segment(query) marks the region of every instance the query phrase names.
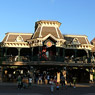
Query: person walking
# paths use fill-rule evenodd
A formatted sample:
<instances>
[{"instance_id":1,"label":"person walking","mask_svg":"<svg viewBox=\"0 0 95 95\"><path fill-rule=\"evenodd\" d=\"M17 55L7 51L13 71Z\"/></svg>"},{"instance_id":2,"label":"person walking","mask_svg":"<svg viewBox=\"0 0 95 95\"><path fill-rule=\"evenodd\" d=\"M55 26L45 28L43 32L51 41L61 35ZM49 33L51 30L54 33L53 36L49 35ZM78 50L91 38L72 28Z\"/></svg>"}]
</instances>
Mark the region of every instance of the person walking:
<instances>
[{"instance_id":1,"label":"person walking","mask_svg":"<svg viewBox=\"0 0 95 95\"><path fill-rule=\"evenodd\" d=\"M56 90L59 90L59 83L57 81L56 86Z\"/></svg>"},{"instance_id":2,"label":"person walking","mask_svg":"<svg viewBox=\"0 0 95 95\"><path fill-rule=\"evenodd\" d=\"M48 73L47 77L48 83L49 84L50 79L50 75Z\"/></svg>"},{"instance_id":3,"label":"person walking","mask_svg":"<svg viewBox=\"0 0 95 95\"><path fill-rule=\"evenodd\" d=\"M49 82L50 86L50 89L53 94L54 91L54 82L52 78Z\"/></svg>"},{"instance_id":4,"label":"person walking","mask_svg":"<svg viewBox=\"0 0 95 95\"><path fill-rule=\"evenodd\" d=\"M76 88L76 77L73 77L73 80L74 88Z\"/></svg>"},{"instance_id":5,"label":"person walking","mask_svg":"<svg viewBox=\"0 0 95 95\"><path fill-rule=\"evenodd\" d=\"M18 87L18 89L21 89L22 87L22 80L20 74L17 79Z\"/></svg>"},{"instance_id":6,"label":"person walking","mask_svg":"<svg viewBox=\"0 0 95 95\"><path fill-rule=\"evenodd\" d=\"M65 77L63 75L61 78L61 85L63 89L63 86L66 87L65 81Z\"/></svg>"},{"instance_id":7,"label":"person walking","mask_svg":"<svg viewBox=\"0 0 95 95\"><path fill-rule=\"evenodd\" d=\"M28 86L31 87L32 82L32 78L30 77L29 76L28 82Z\"/></svg>"}]
</instances>

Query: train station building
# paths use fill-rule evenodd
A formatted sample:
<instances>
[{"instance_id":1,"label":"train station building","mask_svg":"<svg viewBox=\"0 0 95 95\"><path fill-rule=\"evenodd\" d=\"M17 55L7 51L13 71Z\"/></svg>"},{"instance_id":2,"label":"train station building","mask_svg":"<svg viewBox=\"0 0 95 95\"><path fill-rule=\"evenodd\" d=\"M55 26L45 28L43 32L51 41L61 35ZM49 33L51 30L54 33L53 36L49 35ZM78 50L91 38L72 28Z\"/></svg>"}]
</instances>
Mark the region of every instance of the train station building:
<instances>
[{"instance_id":1,"label":"train station building","mask_svg":"<svg viewBox=\"0 0 95 95\"><path fill-rule=\"evenodd\" d=\"M66 35L62 34L59 28L61 24L60 22L56 21L51 21L41 20L36 22L35 23L35 28L34 33L9 33L11 32L6 33L4 38L2 42L0 42L0 67L1 65L0 71L0 75L1 81L16 81L17 76L20 74L27 77L29 76L34 77L38 75L50 75L50 77L54 77L55 76L59 77L62 75L64 75L68 83L71 79L71 78L76 77L76 79L78 83L82 82L86 82L93 81L94 63L92 63L92 49L94 46L88 40L87 36L85 35ZM94 49L93 52L95 52ZM59 80L60 82L60 77Z\"/></svg>"}]
</instances>

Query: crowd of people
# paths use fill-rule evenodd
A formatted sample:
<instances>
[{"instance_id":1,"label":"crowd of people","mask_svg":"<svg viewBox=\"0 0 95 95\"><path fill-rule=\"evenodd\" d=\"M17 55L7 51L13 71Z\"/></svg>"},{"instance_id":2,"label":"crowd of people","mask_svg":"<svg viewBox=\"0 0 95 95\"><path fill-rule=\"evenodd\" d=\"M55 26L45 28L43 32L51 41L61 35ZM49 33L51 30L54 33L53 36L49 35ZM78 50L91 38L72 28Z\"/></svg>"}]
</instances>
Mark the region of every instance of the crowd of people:
<instances>
[{"instance_id":1,"label":"crowd of people","mask_svg":"<svg viewBox=\"0 0 95 95\"><path fill-rule=\"evenodd\" d=\"M27 88L31 87L32 82L32 78L30 77L22 77L20 74L17 79L18 89Z\"/></svg>"},{"instance_id":2,"label":"crowd of people","mask_svg":"<svg viewBox=\"0 0 95 95\"><path fill-rule=\"evenodd\" d=\"M56 90L59 90L61 88L65 88L66 89L67 88L66 79L64 76L65 75L61 75L59 83L57 80L57 76L55 74L55 76L47 74L48 75L42 74L44 75L38 74L36 72L36 75L35 73L33 77L28 76L30 77L23 77L20 75L19 74L17 79L18 89L19 89L32 87L31 86L32 83L41 84L46 84L50 85L50 89L52 93L53 92L55 87L56 87ZM73 83L75 89L76 83L76 78L73 78ZM70 85L71 87L71 82Z\"/></svg>"}]
</instances>

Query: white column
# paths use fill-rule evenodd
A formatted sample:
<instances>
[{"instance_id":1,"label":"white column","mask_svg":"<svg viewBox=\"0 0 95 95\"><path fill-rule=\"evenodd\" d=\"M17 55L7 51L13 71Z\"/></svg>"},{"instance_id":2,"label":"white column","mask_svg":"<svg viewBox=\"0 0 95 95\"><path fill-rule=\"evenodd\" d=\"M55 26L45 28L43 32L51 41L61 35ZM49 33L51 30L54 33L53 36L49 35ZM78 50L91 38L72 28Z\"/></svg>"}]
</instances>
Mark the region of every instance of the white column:
<instances>
[{"instance_id":1,"label":"white column","mask_svg":"<svg viewBox=\"0 0 95 95\"><path fill-rule=\"evenodd\" d=\"M90 82L93 82L93 68L91 68L90 71Z\"/></svg>"}]
</instances>

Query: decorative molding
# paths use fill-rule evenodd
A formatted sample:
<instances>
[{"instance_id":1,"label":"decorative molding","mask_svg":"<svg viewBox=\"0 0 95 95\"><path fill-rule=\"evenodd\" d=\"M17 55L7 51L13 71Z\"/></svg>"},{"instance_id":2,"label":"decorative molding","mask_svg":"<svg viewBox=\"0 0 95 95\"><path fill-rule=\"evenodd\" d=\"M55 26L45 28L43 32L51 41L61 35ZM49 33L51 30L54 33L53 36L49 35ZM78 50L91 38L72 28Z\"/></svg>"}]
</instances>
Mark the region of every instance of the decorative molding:
<instances>
[{"instance_id":1,"label":"decorative molding","mask_svg":"<svg viewBox=\"0 0 95 95\"><path fill-rule=\"evenodd\" d=\"M34 35L31 33L13 33L9 32L5 34L8 35L8 34L11 35L19 35L17 34L22 35Z\"/></svg>"},{"instance_id":2,"label":"decorative molding","mask_svg":"<svg viewBox=\"0 0 95 95\"><path fill-rule=\"evenodd\" d=\"M34 33L33 37L32 37L33 39L35 35L39 27L39 25Z\"/></svg>"},{"instance_id":3,"label":"decorative molding","mask_svg":"<svg viewBox=\"0 0 95 95\"><path fill-rule=\"evenodd\" d=\"M88 44L89 44L87 40L87 37L85 37L85 39L87 43Z\"/></svg>"},{"instance_id":4,"label":"decorative molding","mask_svg":"<svg viewBox=\"0 0 95 95\"><path fill-rule=\"evenodd\" d=\"M58 38L60 38L59 35L57 28L58 27L55 27L57 34Z\"/></svg>"},{"instance_id":5,"label":"decorative molding","mask_svg":"<svg viewBox=\"0 0 95 95\"><path fill-rule=\"evenodd\" d=\"M88 37L85 35L63 35L66 37Z\"/></svg>"},{"instance_id":6,"label":"decorative molding","mask_svg":"<svg viewBox=\"0 0 95 95\"><path fill-rule=\"evenodd\" d=\"M86 44L81 44L83 45L66 45L65 48L68 49L84 49L91 50L92 46L89 44L90 45Z\"/></svg>"},{"instance_id":7,"label":"decorative molding","mask_svg":"<svg viewBox=\"0 0 95 95\"><path fill-rule=\"evenodd\" d=\"M30 48L30 45L26 42L5 42L7 43L3 43L2 46L3 47L19 47L26 48Z\"/></svg>"},{"instance_id":8,"label":"decorative molding","mask_svg":"<svg viewBox=\"0 0 95 95\"><path fill-rule=\"evenodd\" d=\"M57 37L56 39L53 35L49 34L42 39L45 40L49 37L53 38L56 42L57 41Z\"/></svg>"},{"instance_id":9,"label":"decorative molding","mask_svg":"<svg viewBox=\"0 0 95 95\"><path fill-rule=\"evenodd\" d=\"M9 37L9 33L6 39L6 41L7 41Z\"/></svg>"},{"instance_id":10,"label":"decorative molding","mask_svg":"<svg viewBox=\"0 0 95 95\"><path fill-rule=\"evenodd\" d=\"M43 25L41 24L48 25L58 25L56 26L60 27L61 23L57 21L52 21L40 20L41 21L37 21L36 24L38 24Z\"/></svg>"},{"instance_id":11,"label":"decorative molding","mask_svg":"<svg viewBox=\"0 0 95 95\"><path fill-rule=\"evenodd\" d=\"M41 26L39 37L42 37L42 30L43 26Z\"/></svg>"}]
</instances>

